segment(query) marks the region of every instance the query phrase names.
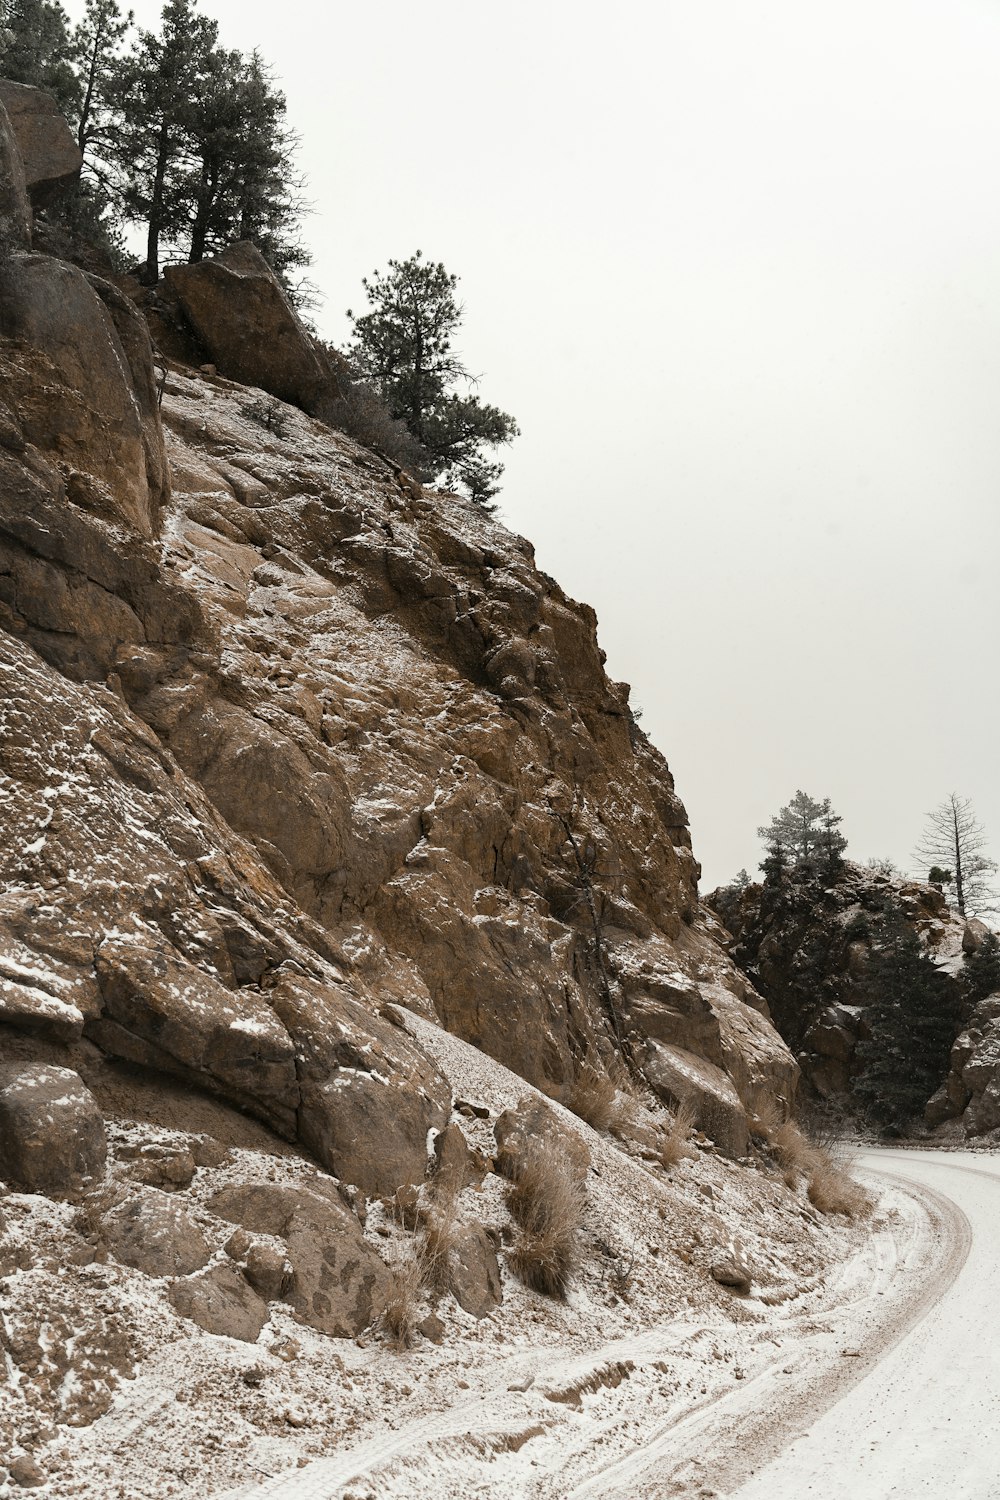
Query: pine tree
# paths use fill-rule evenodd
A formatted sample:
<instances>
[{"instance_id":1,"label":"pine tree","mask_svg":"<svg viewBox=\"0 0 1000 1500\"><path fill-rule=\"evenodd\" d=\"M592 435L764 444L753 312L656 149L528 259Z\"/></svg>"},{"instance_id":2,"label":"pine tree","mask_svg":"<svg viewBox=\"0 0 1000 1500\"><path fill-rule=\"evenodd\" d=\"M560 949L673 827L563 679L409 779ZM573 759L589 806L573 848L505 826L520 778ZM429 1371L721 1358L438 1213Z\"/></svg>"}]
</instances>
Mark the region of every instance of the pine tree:
<instances>
[{"instance_id":1,"label":"pine tree","mask_svg":"<svg viewBox=\"0 0 1000 1500\"><path fill-rule=\"evenodd\" d=\"M286 98L275 86L259 52L246 57L217 49L211 54L201 94L191 110L192 169L190 176L191 214L189 261L196 262L237 239L252 240L280 276L309 261L297 234L297 220L302 210L292 157L298 140L285 124Z\"/></svg>"},{"instance_id":2,"label":"pine tree","mask_svg":"<svg viewBox=\"0 0 1000 1500\"><path fill-rule=\"evenodd\" d=\"M828 878L835 878L848 843L838 828L843 819L833 812L829 797L820 802L799 789L788 804L779 810L769 823L758 828L758 835L765 843L771 858L775 849L780 848L786 861L813 866Z\"/></svg>"},{"instance_id":3,"label":"pine tree","mask_svg":"<svg viewBox=\"0 0 1000 1500\"><path fill-rule=\"evenodd\" d=\"M458 393L456 385L473 380L453 348L463 310L456 298L458 279L441 264L425 260L419 250L404 262L389 260L387 270L362 281L372 310L360 315L347 311L355 327L350 351L359 370L370 379L386 401L392 416L404 422L425 453L425 476L463 485L472 500L486 507L498 492L503 466L482 452L510 442L519 434L514 418L471 395Z\"/></svg>"},{"instance_id":4,"label":"pine tree","mask_svg":"<svg viewBox=\"0 0 1000 1500\"><path fill-rule=\"evenodd\" d=\"M61 5L50 0L0 0L0 76L14 81L41 88L53 95L63 112L75 117L80 97L80 87L73 65L73 52L67 16Z\"/></svg>"},{"instance_id":5,"label":"pine tree","mask_svg":"<svg viewBox=\"0 0 1000 1500\"><path fill-rule=\"evenodd\" d=\"M85 163L100 181L102 177L100 166L95 167L94 156L100 161L102 143L106 143L113 124L109 107L109 93L121 45L133 22L133 12L124 17L116 0L87 0L84 18L73 31L72 50L78 74L79 108L77 119L77 141Z\"/></svg>"},{"instance_id":6,"label":"pine tree","mask_svg":"<svg viewBox=\"0 0 1000 1500\"><path fill-rule=\"evenodd\" d=\"M918 938L894 903L888 902L879 923L866 974L866 1020L870 1035L858 1043L855 1059L860 1066L851 1090L874 1126L889 1134L904 1134L909 1121L921 1111L948 1071L950 1050L960 1024L957 989L924 952Z\"/></svg>"},{"instance_id":7,"label":"pine tree","mask_svg":"<svg viewBox=\"0 0 1000 1500\"><path fill-rule=\"evenodd\" d=\"M965 954L959 980L964 1008L967 1014L981 1001L992 995L1000 992L1000 940L995 932L989 931L978 947Z\"/></svg>"},{"instance_id":8,"label":"pine tree","mask_svg":"<svg viewBox=\"0 0 1000 1500\"><path fill-rule=\"evenodd\" d=\"M120 199L126 218L146 225L146 258L141 278L149 285L158 280L162 244L175 242L189 225L193 158L191 134L193 106L205 88L217 39L217 24L195 13L195 0L166 0L159 36L143 30L116 69L113 93L119 124L109 151L119 174Z\"/></svg>"}]
</instances>

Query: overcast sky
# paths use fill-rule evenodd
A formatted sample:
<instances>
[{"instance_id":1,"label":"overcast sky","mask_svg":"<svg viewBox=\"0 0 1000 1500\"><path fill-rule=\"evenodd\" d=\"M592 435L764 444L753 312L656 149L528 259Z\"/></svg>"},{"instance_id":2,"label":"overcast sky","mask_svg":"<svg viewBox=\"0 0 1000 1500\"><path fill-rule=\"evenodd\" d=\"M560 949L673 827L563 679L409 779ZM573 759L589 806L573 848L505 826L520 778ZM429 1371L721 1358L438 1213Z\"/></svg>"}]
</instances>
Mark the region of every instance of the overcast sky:
<instances>
[{"instance_id":1,"label":"overcast sky","mask_svg":"<svg viewBox=\"0 0 1000 1500\"><path fill-rule=\"evenodd\" d=\"M927 810L955 790L971 798L1000 858L996 644L1000 625L1000 0L659 0L658 5L382 0L378 5L202 0L228 46L262 49L286 91L314 210L306 226L324 334L343 342L364 275L419 248L458 274L467 311L461 349L484 398L514 413L524 432L509 454L502 517L536 544L540 565L597 610L610 673L627 681L687 805L706 890L761 857L755 829L799 788L834 801L855 857L888 856L907 867ZM139 21L152 25L159 5L136 0Z\"/></svg>"}]
</instances>

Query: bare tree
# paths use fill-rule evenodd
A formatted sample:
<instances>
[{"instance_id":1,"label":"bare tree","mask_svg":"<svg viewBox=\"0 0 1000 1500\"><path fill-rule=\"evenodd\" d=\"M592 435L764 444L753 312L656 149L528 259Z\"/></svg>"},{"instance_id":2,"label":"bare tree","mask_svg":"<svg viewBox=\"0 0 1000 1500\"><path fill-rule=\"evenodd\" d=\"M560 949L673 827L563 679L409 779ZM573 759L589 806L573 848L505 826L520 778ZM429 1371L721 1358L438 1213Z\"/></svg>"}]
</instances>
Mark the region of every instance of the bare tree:
<instances>
[{"instance_id":1,"label":"bare tree","mask_svg":"<svg viewBox=\"0 0 1000 1500\"><path fill-rule=\"evenodd\" d=\"M994 910L997 904L997 894L991 880L998 868L996 862L983 853L987 844L985 832L976 820L970 799L953 794L929 814L923 835L913 855L929 872L929 876L948 889L960 914L965 917L969 907L973 913Z\"/></svg>"}]
</instances>

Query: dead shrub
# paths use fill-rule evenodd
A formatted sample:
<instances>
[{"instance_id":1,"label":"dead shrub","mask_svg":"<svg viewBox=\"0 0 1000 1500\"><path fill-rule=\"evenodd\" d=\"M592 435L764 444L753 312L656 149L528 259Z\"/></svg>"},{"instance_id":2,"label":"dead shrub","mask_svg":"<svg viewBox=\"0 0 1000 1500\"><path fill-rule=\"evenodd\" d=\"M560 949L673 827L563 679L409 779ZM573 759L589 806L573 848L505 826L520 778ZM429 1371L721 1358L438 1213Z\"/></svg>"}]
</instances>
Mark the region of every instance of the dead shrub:
<instances>
[{"instance_id":1,"label":"dead shrub","mask_svg":"<svg viewBox=\"0 0 1000 1500\"><path fill-rule=\"evenodd\" d=\"M578 1235L583 1215L583 1189L567 1156L555 1144L539 1141L525 1155L506 1194L507 1208L518 1230L509 1258L512 1268L526 1286L543 1294L563 1298L570 1284L578 1264Z\"/></svg>"},{"instance_id":2,"label":"dead shrub","mask_svg":"<svg viewBox=\"0 0 1000 1500\"><path fill-rule=\"evenodd\" d=\"M814 1207L824 1214L837 1213L852 1218L861 1217L871 1209L871 1199L868 1193L851 1175L847 1167L821 1148L814 1147L812 1161L809 1169L807 1195Z\"/></svg>"},{"instance_id":3,"label":"dead shrub","mask_svg":"<svg viewBox=\"0 0 1000 1500\"><path fill-rule=\"evenodd\" d=\"M599 1072L590 1065L586 1065L580 1070L566 1100L567 1108L598 1131L608 1131L615 1117L618 1090L614 1082L609 1075Z\"/></svg>"},{"instance_id":4,"label":"dead shrub","mask_svg":"<svg viewBox=\"0 0 1000 1500\"><path fill-rule=\"evenodd\" d=\"M391 1347L397 1352L408 1350L414 1342L420 1297L424 1286L426 1268L421 1255L411 1252L390 1269L390 1279L377 1325L380 1332L385 1335Z\"/></svg>"},{"instance_id":5,"label":"dead shrub","mask_svg":"<svg viewBox=\"0 0 1000 1500\"><path fill-rule=\"evenodd\" d=\"M692 1100L683 1100L677 1106L670 1124L663 1132L659 1145L658 1160L664 1168L674 1167L682 1160L695 1158L697 1154L696 1150L690 1143L689 1138L695 1123L695 1109Z\"/></svg>"},{"instance_id":6,"label":"dead shrub","mask_svg":"<svg viewBox=\"0 0 1000 1500\"><path fill-rule=\"evenodd\" d=\"M445 1293L449 1286L449 1255L455 1243L457 1222L457 1199L453 1186L439 1197L432 1200L425 1216L419 1243L418 1255L423 1267L423 1283L436 1293Z\"/></svg>"}]
</instances>

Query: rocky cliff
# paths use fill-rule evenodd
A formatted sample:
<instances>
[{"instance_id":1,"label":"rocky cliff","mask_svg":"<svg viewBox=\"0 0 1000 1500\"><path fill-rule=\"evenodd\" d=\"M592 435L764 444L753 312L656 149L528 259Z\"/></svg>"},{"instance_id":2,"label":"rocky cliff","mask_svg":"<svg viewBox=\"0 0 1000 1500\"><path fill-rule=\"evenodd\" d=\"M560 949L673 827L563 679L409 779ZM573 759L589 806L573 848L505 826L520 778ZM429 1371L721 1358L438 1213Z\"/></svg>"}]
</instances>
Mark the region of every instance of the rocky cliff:
<instances>
[{"instance_id":1,"label":"rocky cliff","mask_svg":"<svg viewBox=\"0 0 1000 1500\"><path fill-rule=\"evenodd\" d=\"M484 1195L452 1223L446 1283L464 1318L485 1317L502 1296L497 1250L509 1227L493 1169L513 1080L534 1100L518 1128L541 1138L555 1127L541 1104L624 1087L640 1120L625 1148L572 1146L594 1204L593 1249L629 1285L617 1220L635 1218L631 1252L655 1309L750 1284L746 1252L733 1247L734 1222L757 1211L760 1189L738 1187L752 1143L744 1101L763 1092L788 1111L798 1070L759 997L719 943L719 923L701 909L686 816L666 764L630 715L627 687L606 677L593 614L535 567L530 545L458 497L434 492L300 409L317 406L318 354L257 255L243 246L146 294L53 256L33 214L79 170L48 109L20 96L13 125L0 106L0 1096L0 1374L0 1438L32 1485L36 1452L60 1469L54 1424L86 1425L107 1409L115 1382L200 1328L229 1355L199 1349L204 1388L233 1379L230 1343L267 1336L271 1376L302 1347L281 1319L337 1339L360 1334L387 1305L389 1275L380 1250L427 1216L427 1182ZM759 1232L760 1276L774 1300L843 1251L757 1140L754 1150L785 1239ZM129 1495L158 1494L170 1444L130 1470ZM682 1100L701 1128L696 1146L658 1144ZM692 1198L673 1194L669 1162L706 1177ZM239 1473L240 1442L229 1435L224 1475ZM325 1346L316 1369L344 1368Z\"/></svg>"},{"instance_id":2,"label":"rocky cliff","mask_svg":"<svg viewBox=\"0 0 1000 1500\"><path fill-rule=\"evenodd\" d=\"M327 427L218 375L163 364L158 393L145 321L116 286L28 248L28 210L14 167L6 182L0 454L0 655L9 686L4 703L3 1026L173 1073L222 1094L307 1146L334 1172L372 1188L392 1188L422 1167L425 1135L448 1114L445 1081L380 1013L392 999L420 1010L558 1097L581 1074L625 1054L667 1098L695 1091L725 1148L742 1155L747 1140L733 1073L790 1097L796 1071L754 995L701 924L687 820L666 765L630 716L627 688L606 678L593 615L534 567L530 545L456 498L429 492Z\"/></svg>"}]
</instances>

